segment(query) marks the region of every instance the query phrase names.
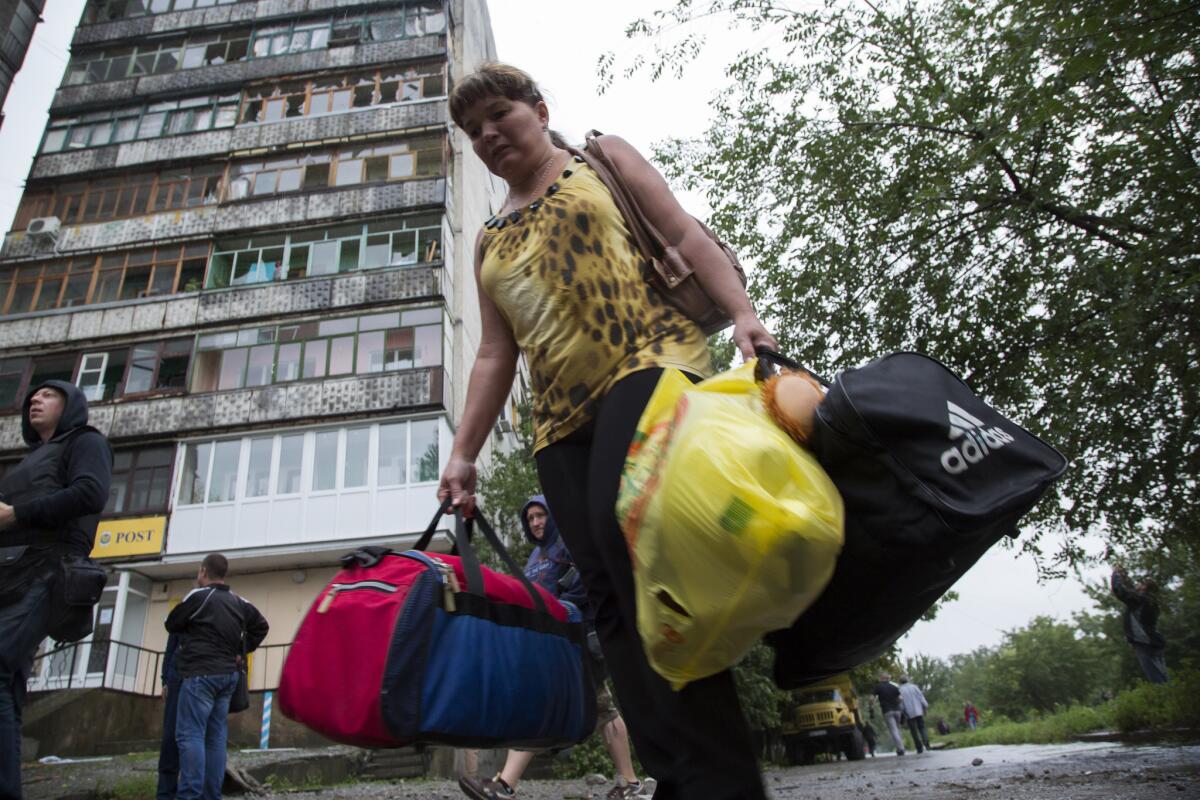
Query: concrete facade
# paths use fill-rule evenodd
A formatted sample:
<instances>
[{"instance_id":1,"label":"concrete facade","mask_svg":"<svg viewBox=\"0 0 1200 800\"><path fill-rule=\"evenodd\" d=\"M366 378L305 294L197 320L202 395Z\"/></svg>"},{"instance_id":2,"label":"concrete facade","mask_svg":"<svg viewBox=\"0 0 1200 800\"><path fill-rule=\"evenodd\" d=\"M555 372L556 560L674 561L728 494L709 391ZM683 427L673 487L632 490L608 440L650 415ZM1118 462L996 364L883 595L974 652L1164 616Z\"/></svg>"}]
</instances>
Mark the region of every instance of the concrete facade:
<instances>
[{"instance_id":1,"label":"concrete facade","mask_svg":"<svg viewBox=\"0 0 1200 800\"><path fill-rule=\"evenodd\" d=\"M4 0L0 5L0 125L4 118L2 111L14 77L23 65L26 53L31 43L34 29L39 21L45 4L44 0Z\"/></svg>"},{"instance_id":2,"label":"concrete facade","mask_svg":"<svg viewBox=\"0 0 1200 800\"><path fill-rule=\"evenodd\" d=\"M290 541L260 536L245 523L233 539L227 526L211 532L231 561L231 584L268 616L273 662L251 677L256 689L271 689L298 623L346 550L367 542L404 548L434 512L433 495L464 405L467 380L481 334L470 242L498 204L503 188L474 157L465 136L450 123L445 95L311 116L47 153L37 156L28 178L30 191L150 169L216 164L372 144L413 133L446 137L445 174L247 198L130 218L7 233L0 251L0 311L35 272L46 297L68 259L122 257L156 246L209 246L210 259L217 238L292 235L292 241L341 243L344 239L299 238L313 232L362 225L361 248L376 247L385 220L441 215L439 246L401 257L398 244L384 267L366 268L342 252L336 274L210 289L117 300L84 299L0 317L0 384L11 397L0 408L0 463L13 463L25 454L16 405L48 359L75 364L71 379L94 390L90 423L106 433L131 478L112 494L103 525L161 519L165 531L158 543L104 558L115 576L98 608L95 638L72 687L100 685L125 668L123 691L146 694L138 686L156 681L148 664L118 667L104 640L147 654L163 650L165 613L187 593L203 552L171 546L173 520L187 518L188 542L203 540L206 525L280 506L342 508L376 495L413 506L391 517L400 528L348 531L340 524L314 535L310 515L305 534ZM437 65L451 82L496 53L485 3L444 0L448 26L441 32L393 41L338 47L58 89L49 123L95 110L194 96L237 93L265 80L340 74L380 66ZM73 40L73 57L148 37L211 32L325 13L396 8L416 1L260 0L93 23L87 10ZM140 352L187 338L192 341L186 374L126 397ZM46 657L36 664L31 691L61 689L63 675ZM170 467L138 473L141 452L174 453ZM202 350L218 390L193 390ZM148 501L137 476L167 488ZM294 356L294 373L284 375L286 349Z\"/></svg>"}]
</instances>

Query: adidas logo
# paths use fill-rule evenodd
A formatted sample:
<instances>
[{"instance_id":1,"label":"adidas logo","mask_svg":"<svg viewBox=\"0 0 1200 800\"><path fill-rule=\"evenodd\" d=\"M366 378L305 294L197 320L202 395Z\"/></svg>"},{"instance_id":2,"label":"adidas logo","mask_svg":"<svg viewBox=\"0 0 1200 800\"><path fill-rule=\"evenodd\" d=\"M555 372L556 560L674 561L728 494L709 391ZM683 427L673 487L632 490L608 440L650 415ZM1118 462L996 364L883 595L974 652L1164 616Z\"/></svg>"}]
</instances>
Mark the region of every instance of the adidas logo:
<instances>
[{"instance_id":1,"label":"adidas logo","mask_svg":"<svg viewBox=\"0 0 1200 800\"><path fill-rule=\"evenodd\" d=\"M947 408L949 424L949 439L959 442L943 452L940 460L944 470L955 475L965 472L971 464L978 463L992 451L997 450L1014 441L1013 437L998 427L984 428L984 423L954 403L947 400Z\"/></svg>"}]
</instances>

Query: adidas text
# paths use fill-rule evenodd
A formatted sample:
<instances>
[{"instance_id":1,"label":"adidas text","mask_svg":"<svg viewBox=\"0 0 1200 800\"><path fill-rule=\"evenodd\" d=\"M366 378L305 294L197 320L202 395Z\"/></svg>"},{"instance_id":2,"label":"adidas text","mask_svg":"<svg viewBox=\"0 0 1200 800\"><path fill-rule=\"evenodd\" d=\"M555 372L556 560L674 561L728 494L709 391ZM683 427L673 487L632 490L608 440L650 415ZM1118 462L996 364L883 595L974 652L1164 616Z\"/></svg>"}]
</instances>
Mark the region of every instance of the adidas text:
<instances>
[{"instance_id":1,"label":"adidas text","mask_svg":"<svg viewBox=\"0 0 1200 800\"><path fill-rule=\"evenodd\" d=\"M997 450L1014 441L1013 437L998 427L993 427L988 429L980 428L963 431L960 443L945 450L941 456L941 464L948 473L957 475L966 471L971 464L978 463L993 450Z\"/></svg>"}]
</instances>

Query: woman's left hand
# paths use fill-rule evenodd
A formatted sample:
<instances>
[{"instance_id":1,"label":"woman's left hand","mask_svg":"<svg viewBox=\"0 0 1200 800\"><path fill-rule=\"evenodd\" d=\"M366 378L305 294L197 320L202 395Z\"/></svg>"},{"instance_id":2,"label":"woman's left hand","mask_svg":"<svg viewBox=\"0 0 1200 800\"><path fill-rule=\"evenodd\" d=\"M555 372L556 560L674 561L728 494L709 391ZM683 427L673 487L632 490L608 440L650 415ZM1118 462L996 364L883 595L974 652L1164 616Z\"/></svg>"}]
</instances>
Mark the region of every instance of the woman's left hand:
<instances>
[{"instance_id":1,"label":"woman's left hand","mask_svg":"<svg viewBox=\"0 0 1200 800\"><path fill-rule=\"evenodd\" d=\"M733 341L746 361L756 357L756 348L765 347L774 351L778 351L778 344L776 340L767 330L754 313L749 313L734 319Z\"/></svg>"}]
</instances>

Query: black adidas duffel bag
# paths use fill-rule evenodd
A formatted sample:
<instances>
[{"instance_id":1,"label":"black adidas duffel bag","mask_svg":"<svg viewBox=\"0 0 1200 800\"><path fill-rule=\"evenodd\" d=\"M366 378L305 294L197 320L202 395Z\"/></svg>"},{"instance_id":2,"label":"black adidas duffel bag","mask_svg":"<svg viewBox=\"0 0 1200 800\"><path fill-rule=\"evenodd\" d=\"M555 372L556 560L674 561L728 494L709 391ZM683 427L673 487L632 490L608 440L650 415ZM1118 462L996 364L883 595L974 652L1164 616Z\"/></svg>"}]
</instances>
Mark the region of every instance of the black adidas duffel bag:
<instances>
[{"instance_id":1,"label":"black adidas duffel bag","mask_svg":"<svg viewBox=\"0 0 1200 800\"><path fill-rule=\"evenodd\" d=\"M839 374L817 411L810 447L841 493L845 503L845 544L831 581L821 596L789 629L773 632L765 638L776 651L775 682L783 689L799 687L858 666L879 656L915 623L1002 536L1016 536L1018 522L1065 469L1066 461L1057 450L993 410L940 362L918 353L900 352ZM774 353L760 352L760 365L769 360L797 369L798 365Z\"/></svg>"}]
</instances>

